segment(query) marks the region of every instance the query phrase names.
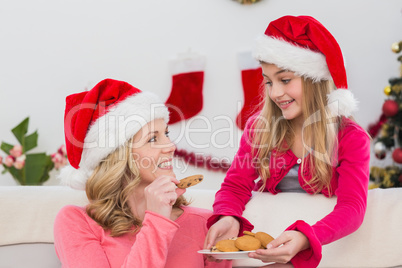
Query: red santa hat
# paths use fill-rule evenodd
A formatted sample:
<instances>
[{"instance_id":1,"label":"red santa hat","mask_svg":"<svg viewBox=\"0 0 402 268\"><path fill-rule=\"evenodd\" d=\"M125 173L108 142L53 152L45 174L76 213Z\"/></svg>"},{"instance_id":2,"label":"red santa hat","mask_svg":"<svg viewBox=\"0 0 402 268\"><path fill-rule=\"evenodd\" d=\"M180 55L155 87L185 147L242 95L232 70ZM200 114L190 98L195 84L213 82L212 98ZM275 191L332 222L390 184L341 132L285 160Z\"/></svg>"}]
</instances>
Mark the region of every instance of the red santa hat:
<instances>
[{"instance_id":1,"label":"red santa hat","mask_svg":"<svg viewBox=\"0 0 402 268\"><path fill-rule=\"evenodd\" d=\"M274 64L280 68L292 71L301 76L312 79L315 82L325 80L333 80L334 83L338 90L331 92L328 96L328 101L329 107L332 113L338 115L350 116L357 108L357 102L352 93L348 89L347 77L342 52L337 42L330 32L319 22L310 16L285 16L271 22L268 26L264 34L257 39L256 46L253 55L259 61Z\"/></svg>"},{"instance_id":2,"label":"red santa hat","mask_svg":"<svg viewBox=\"0 0 402 268\"><path fill-rule=\"evenodd\" d=\"M154 93L144 92L125 82L109 79L105 79L97 84L94 88L89 91L79 93L71 95L66 98L66 106L64 119L65 139L68 159L71 165L62 169L60 176L62 183L76 189L84 190L87 179L102 160L130 139L145 125L155 119L162 118L167 123L169 119L169 114L167 108Z\"/></svg>"}]
</instances>

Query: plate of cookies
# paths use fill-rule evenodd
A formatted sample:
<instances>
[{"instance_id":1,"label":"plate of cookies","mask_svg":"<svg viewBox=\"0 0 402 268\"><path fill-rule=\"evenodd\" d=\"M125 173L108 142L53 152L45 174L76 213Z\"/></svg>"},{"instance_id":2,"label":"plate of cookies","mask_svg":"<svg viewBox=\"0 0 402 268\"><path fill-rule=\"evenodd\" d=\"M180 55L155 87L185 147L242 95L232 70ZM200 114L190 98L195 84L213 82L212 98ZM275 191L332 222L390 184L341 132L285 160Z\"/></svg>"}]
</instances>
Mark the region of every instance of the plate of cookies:
<instances>
[{"instance_id":1,"label":"plate of cookies","mask_svg":"<svg viewBox=\"0 0 402 268\"><path fill-rule=\"evenodd\" d=\"M265 249L268 243L275 239L268 234L264 232L258 232L254 233L252 232L244 231L242 236L218 241L211 249L206 249L198 251L198 253L209 255L213 256L216 259L242 259L249 258L247 253L254 252L258 249Z\"/></svg>"}]
</instances>

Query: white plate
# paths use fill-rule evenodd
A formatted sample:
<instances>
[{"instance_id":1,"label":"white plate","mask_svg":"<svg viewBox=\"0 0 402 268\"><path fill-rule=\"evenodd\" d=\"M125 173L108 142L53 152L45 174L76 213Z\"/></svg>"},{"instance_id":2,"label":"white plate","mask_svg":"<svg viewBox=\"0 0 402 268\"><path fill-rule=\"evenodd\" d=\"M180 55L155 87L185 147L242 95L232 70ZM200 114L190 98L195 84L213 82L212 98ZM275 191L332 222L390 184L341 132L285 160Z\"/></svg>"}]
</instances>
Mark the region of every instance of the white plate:
<instances>
[{"instance_id":1,"label":"white plate","mask_svg":"<svg viewBox=\"0 0 402 268\"><path fill-rule=\"evenodd\" d=\"M209 255L213 256L215 259L245 259L249 258L247 253L254 252L256 251L246 251L228 252L211 252L210 250L206 249L202 250L199 250L198 253Z\"/></svg>"}]
</instances>

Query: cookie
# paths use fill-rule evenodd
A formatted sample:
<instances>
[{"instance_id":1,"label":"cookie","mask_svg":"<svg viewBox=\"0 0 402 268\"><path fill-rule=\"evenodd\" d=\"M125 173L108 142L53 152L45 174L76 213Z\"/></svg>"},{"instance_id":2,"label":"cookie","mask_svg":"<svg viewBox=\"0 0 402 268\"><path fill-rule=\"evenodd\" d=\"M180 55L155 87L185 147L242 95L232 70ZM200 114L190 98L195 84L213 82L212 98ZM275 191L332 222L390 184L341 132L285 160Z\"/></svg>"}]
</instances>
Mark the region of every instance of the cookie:
<instances>
[{"instance_id":1,"label":"cookie","mask_svg":"<svg viewBox=\"0 0 402 268\"><path fill-rule=\"evenodd\" d=\"M253 236L254 238L255 234L255 233L248 231L243 231L243 234L246 235Z\"/></svg>"},{"instance_id":2,"label":"cookie","mask_svg":"<svg viewBox=\"0 0 402 268\"><path fill-rule=\"evenodd\" d=\"M227 239L225 240L221 240L217 242L215 246L219 251L226 252L232 252L239 251L239 247L238 249L235 245L235 242L238 240Z\"/></svg>"},{"instance_id":3,"label":"cookie","mask_svg":"<svg viewBox=\"0 0 402 268\"><path fill-rule=\"evenodd\" d=\"M240 237L235 240L235 244L236 248L237 248L244 251L250 251L258 249L261 247L261 241L256 238L252 236L248 235L243 235L245 236Z\"/></svg>"},{"instance_id":4,"label":"cookie","mask_svg":"<svg viewBox=\"0 0 402 268\"><path fill-rule=\"evenodd\" d=\"M180 183L176 186L179 188L184 189L195 185L199 183L203 180L203 175L193 175L180 180Z\"/></svg>"},{"instance_id":5,"label":"cookie","mask_svg":"<svg viewBox=\"0 0 402 268\"><path fill-rule=\"evenodd\" d=\"M255 234L255 238L259 240L261 242L261 246L265 248L266 248L267 244L274 240L274 238L268 234L264 232L258 232Z\"/></svg>"}]
</instances>

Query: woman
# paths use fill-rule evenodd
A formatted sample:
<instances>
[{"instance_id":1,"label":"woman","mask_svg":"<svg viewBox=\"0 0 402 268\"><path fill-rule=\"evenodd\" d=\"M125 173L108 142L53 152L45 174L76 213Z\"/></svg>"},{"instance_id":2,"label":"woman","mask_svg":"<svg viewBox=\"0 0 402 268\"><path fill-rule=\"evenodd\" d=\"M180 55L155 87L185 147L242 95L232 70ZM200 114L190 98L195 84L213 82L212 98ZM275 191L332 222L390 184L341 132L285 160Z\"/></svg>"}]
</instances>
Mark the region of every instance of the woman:
<instances>
[{"instance_id":1,"label":"woman","mask_svg":"<svg viewBox=\"0 0 402 268\"><path fill-rule=\"evenodd\" d=\"M188 203L182 195L186 191L175 186L180 182L175 178L172 166L172 159L175 148L168 136L168 110L154 94L143 92L124 82L110 79L106 79L97 84L92 90L68 96L66 100L65 131L68 158L71 165L62 171L61 178L65 184L77 189L85 190L89 201L87 207L65 206L58 214L54 224L55 246L57 254L64 267L225 267L230 267L230 262L208 263L198 251L202 248L207 229L206 220L213 213L203 209L188 207Z\"/></svg>"}]
</instances>

